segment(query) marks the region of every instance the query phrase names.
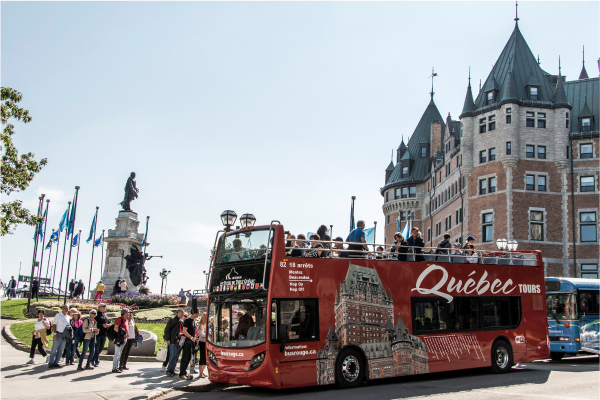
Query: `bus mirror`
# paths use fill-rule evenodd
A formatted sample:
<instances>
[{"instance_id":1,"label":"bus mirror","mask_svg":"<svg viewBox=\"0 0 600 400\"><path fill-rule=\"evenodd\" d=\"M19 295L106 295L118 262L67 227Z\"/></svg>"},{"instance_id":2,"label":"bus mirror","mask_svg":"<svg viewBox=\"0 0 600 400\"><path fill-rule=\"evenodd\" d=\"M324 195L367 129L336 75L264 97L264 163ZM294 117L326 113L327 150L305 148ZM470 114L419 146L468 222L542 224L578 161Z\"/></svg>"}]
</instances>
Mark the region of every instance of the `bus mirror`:
<instances>
[{"instance_id":1,"label":"bus mirror","mask_svg":"<svg viewBox=\"0 0 600 400\"><path fill-rule=\"evenodd\" d=\"M587 301L584 299L583 298L580 302L580 311L584 313L587 312Z\"/></svg>"}]
</instances>

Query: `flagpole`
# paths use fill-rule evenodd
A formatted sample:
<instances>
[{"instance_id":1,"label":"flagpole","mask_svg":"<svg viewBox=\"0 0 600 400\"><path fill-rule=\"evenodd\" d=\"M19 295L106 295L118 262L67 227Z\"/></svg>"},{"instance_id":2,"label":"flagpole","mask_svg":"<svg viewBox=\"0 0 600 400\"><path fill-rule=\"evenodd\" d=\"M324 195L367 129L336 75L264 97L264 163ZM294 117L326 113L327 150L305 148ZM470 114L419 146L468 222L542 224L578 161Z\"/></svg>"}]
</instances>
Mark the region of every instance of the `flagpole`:
<instances>
[{"instance_id":1,"label":"flagpole","mask_svg":"<svg viewBox=\"0 0 600 400\"><path fill-rule=\"evenodd\" d=\"M76 217L76 213L78 197L78 192L80 188L80 186L75 186L75 190L76 190L74 203L73 208L74 206L73 216L73 220L68 222L71 224L72 222L72 228L74 232L74 230ZM70 247L68 263L67 275L67 285L65 289L65 294L64 301L63 305L66 304L66 292L68 289L68 278L70 270L70 266L72 251L73 246L71 245Z\"/></svg>"},{"instance_id":2,"label":"flagpole","mask_svg":"<svg viewBox=\"0 0 600 400\"><path fill-rule=\"evenodd\" d=\"M97 205L94 220L93 238L92 247L91 263L89 279L88 288L88 299L91 299L91 280L93 268L94 252L95 246L97 221L98 211L99 207Z\"/></svg>"},{"instance_id":3,"label":"flagpole","mask_svg":"<svg viewBox=\"0 0 600 400\"><path fill-rule=\"evenodd\" d=\"M57 251L55 257L55 262L53 272L53 274L51 286L51 290L53 291L54 287L55 278L57 266L57 259L59 251L60 235L60 230L58 230L57 235Z\"/></svg>"},{"instance_id":4,"label":"flagpole","mask_svg":"<svg viewBox=\"0 0 600 400\"><path fill-rule=\"evenodd\" d=\"M56 230L52 229L52 232L49 243L51 244L50 248L50 252L48 256L47 270L45 278L46 280L48 279L49 265L51 257L52 250L52 246L53 247L51 243L52 241L52 237L54 233L54 231Z\"/></svg>"},{"instance_id":5,"label":"flagpole","mask_svg":"<svg viewBox=\"0 0 600 400\"><path fill-rule=\"evenodd\" d=\"M58 301L60 301L60 288L62 283L62 279L64 266L65 257L66 249L66 243L68 242L69 238L69 228L68 228L70 212L71 203L69 200L68 204L67 215L67 222L66 233L65 242L63 248L63 254L61 268L61 272L58 287L59 288L58 295ZM65 291L65 295L66 297L66 293ZM56 270L56 265L55 268ZM68 282L68 277L67 280Z\"/></svg>"},{"instance_id":6,"label":"flagpole","mask_svg":"<svg viewBox=\"0 0 600 400\"><path fill-rule=\"evenodd\" d=\"M28 297L27 310L29 310L31 297L32 293L32 285L36 260L37 245L39 232L39 228L40 228L39 224L36 224L36 227L34 239L34 247L32 265L30 279L31 280L30 284L29 293ZM39 198L39 202L37 215L39 218L41 214L41 210L43 207L43 200L46 194L42 194Z\"/></svg>"},{"instance_id":7,"label":"flagpole","mask_svg":"<svg viewBox=\"0 0 600 400\"><path fill-rule=\"evenodd\" d=\"M76 262L75 266L74 277L75 281L77 281L76 276L77 278L77 273L78 261L79 251L81 240L81 229L77 237L78 238L77 243L77 249Z\"/></svg>"},{"instance_id":8,"label":"flagpole","mask_svg":"<svg viewBox=\"0 0 600 400\"><path fill-rule=\"evenodd\" d=\"M102 278L103 264L104 246L103 247L104 241L104 234L105 230L102 230L102 232L101 239L102 237L101 243L102 247L101 258L101 272L100 281Z\"/></svg>"},{"instance_id":9,"label":"flagpole","mask_svg":"<svg viewBox=\"0 0 600 400\"><path fill-rule=\"evenodd\" d=\"M150 216L147 216L146 225L144 240L143 244L145 248L146 246L147 248L147 242L148 244L147 238L148 228ZM143 255L143 250L142 253Z\"/></svg>"},{"instance_id":10,"label":"flagpole","mask_svg":"<svg viewBox=\"0 0 600 400\"><path fill-rule=\"evenodd\" d=\"M38 281L40 281L41 277L41 271L43 267L43 263L44 253L45 247L44 242L46 239L47 219L50 199L46 199L46 209L44 213L45 216L43 237L42 244L42 249L40 263L40 267L38 271ZM39 288L41 288L41 282L39 282Z\"/></svg>"},{"instance_id":11,"label":"flagpole","mask_svg":"<svg viewBox=\"0 0 600 400\"><path fill-rule=\"evenodd\" d=\"M354 204L356 197L357 196L352 196L351 199L352 199L351 210L351 215L350 228L350 232L354 229L353 224L354 226Z\"/></svg>"}]
</instances>

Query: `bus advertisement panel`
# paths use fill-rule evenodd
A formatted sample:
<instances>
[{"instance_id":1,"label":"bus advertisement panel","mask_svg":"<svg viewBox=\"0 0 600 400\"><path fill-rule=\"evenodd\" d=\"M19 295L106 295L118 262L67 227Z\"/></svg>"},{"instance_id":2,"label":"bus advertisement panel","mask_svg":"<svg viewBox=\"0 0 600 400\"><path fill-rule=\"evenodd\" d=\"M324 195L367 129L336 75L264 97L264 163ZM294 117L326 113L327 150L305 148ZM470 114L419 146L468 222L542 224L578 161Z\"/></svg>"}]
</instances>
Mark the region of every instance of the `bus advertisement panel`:
<instances>
[{"instance_id":1,"label":"bus advertisement panel","mask_svg":"<svg viewBox=\"0 0 600 400\"><path fill-rule=\"evenodd\" d=\"M497 373L507 372L514 364L549 357L549 348L543 270L540 252L522 252L534 256L534 265L473 264L438 262L406 262L393 259L343 258L330 251L319 257L291 257L287 255L283 226L277 225L270 230L269 226L231 233L220 238L215 260L236 260L215 263L212 272L209 300L209 332L207 346L211 381L277 388L333 384L345 387L358 386L366 380L489 366Z\"/></svg>"}]
</instances>

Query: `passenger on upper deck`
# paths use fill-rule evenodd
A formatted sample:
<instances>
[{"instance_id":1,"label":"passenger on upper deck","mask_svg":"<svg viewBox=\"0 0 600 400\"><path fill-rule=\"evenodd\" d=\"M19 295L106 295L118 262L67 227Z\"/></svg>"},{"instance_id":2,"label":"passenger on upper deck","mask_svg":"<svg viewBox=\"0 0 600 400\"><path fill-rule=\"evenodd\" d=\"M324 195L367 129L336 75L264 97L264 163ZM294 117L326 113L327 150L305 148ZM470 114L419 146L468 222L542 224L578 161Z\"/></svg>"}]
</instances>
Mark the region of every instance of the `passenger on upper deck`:
<instances>
[{"instance_id":1,"label":"passenger on upper deck","mask_svg":"<svg viewBox=\"0 0 600 400\"><path fill-rule=\"evenodd\" d=\"M461 256L465 254L461 251L461 245L459 242L457 242L453 244L454 249L451 255L454 256L456 255ZM452 257L451 260L451 262L457 262L454 260L460 261L459 259L463 257Z\"/></svg>"},{"instance_id":2,"label":"passenger on upper deck","mask_svg":"<svg viewBox=\"0 0 600 400\"><path fill-rule=\"evenodd\" d=\"M348 250L358 250L355 252L350 252L350 258L364 258L365 254L357 251L364 250L369 251L366 241L364 230L365 224L364 220L359 220L356 224L357 227L349 234L346 240L349 244ZM361 242L363 244L357 244Z\"/></svg>"},{"instance_id":3,"label":"passenger on upper deck","mask_svg":"<svg viewBox=\"0 0 600 400\"><path fill-rule=\"evenodd\" d=\"M329 235L327 233L327 229L326 225L322 225L318 228L317 233L318 237L319 236L321 241L330 241L331 239ZM328 257L329 255L329 251L322 251L322 253L321 257ZM323 247L323 248L328 249L330 248L330 244L328 243L321 243Z\"/></svg>"},{"instance_id":4,"label":"passenger on upper deck","mask_svg":"<svg viewBox=\"0 0 600 400\"><path fill-rule=\"evenodd\" d=\"M466 251L466 256L465 263L474 263L474 264L478 263L478 256L477 252L475 252L473 244L468 243L465 247Z\"/></svg>"},{"instance_id":5,"label":"passenger on upper deck","mask_svg":"<svg viewBox=\"0 0 600 400\"><path fill-rule=\"evenodd\" d=\"M407 261L406 254L408 250L406 241L402 234L397 231L394 235L394 240L393 245L391 248L391 252L396 254L396 258L400 261Z\"/></svg>"},{"instance_id":6,"label":"passenger on upper deck","mask_svg":"<svg viewBox=\"0 0 600 400\"><path fill-rule=\"evenodd\" d=\"M469 235L466 239L466 243L465 244L463 247L463 249L467 249L467 247L469 244L473 245L475 244L471 243L475 241L475 238L473 236Z\"/></svg>"},{"instance_id":7,"label":"passenger on upper deck","mask_svg":"<svg viewBox=\"0 0 600 400\"><path fill-rule=\"evenodd\" d=\"M386 255L385 254L384 249L382 246L378 246L376 249L376 259L384 259Z\"/></svg>"},{"instance_id":8,"label":"passenger on upper deck","mask_svg":"<svg viewBox=\"0 0 600 400\"><path fill-rule=\"evenodd\" d=\"M233 248L227 250L227 253L225 257L225 262L240 261L250 259L250 256L246 249L242 247L242 241L239 239L235 239L233 242Z\"/></svg>"},{"instance_id":9,"label":"passenger on upper deck","mask_svg":"<svg viewBox=\"0 0 600 400\"><path fill-rule=\"evenodd\" d=\"M288 249L286 248L293 247L298 247L294 244L297 242L293 239L296 239L296 236L288 232L286 238L286 245L285 243L286 251L286 256L291 256L292 253L294 249L292 248Z\"/></svg>"},{"instance_id":10,"label":"passenger on upper deck","mask_svg":"<svg viewBox=\"0 0 600 400\"><path fill-rule=\"evenodd\" d=\"M448 254L450 248L451 250L452 246L449 240L450 239L450 235L449 233L445 233L443 237L444 239L437 245L436 254Z\"/></svg>"},{"instance_id":11,"label":"passenger on upper deck","mask_svg":"<svg viewBox=\"0 0 600 400\"><path fill-rule=\"evenodd\" d=\"M304 234L298 234L297 237L298 240L295 241L294 247L290 253L289 254L290 257L302 257L304 252L303 248L306 238Z\"/></svg>"},{"instance_id":12,"label":"passenger on upper deck","mask_svg":"<svg viewBox=\"0 0 600 400\"><path fill-rule=\"evenodd\" d=\"M415 261L426 261L422 255L422 249L424 246L424 242L420 235L420 230L416 227L412 227L411 232L412 236L407 240L407 244L409 247L413 247L413 252L415 255Z\"/></svg>"},{"instance_id":13,"label":"passenger on upper deck","mask_svg":"<svg viewBox=\"0 0 600 400\"><path fill-rule=\"evenodd\" d=\"M334 257L345 258L349 258L349 253L342 250L345 250L343 246L344 244L344 240L340 237L338 237L334 239L334 249L338 250L334 251L333 255Z\"/></svg>"},{"instance_id":14,"label":"passenger on upper deck","mask_svg":"<svg viewBox=\"0 0 600 400\"><path fill-rule=\"evenodd\" d=\"M319 250L323 248L323 246L321 243L311 242L311 248L309 249L304 251L304 257L308 257L315 258L321 257L323 252L322 250ZM316 241L320 240L319 236L318 234L314 234L310 236L310 240L316 240Z\"/></svg>"}]
</instances>

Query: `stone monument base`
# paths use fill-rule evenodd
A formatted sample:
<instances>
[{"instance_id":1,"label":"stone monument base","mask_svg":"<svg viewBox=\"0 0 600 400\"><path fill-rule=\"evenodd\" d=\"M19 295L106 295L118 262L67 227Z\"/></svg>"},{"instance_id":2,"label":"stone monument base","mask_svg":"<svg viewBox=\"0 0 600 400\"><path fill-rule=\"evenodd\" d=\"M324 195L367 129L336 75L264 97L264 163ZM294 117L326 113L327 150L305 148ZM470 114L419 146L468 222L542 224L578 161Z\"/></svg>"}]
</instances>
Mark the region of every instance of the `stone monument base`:
<instances>
[{"instance_id":1,"label":"stone monument base","mask_svg":"<svg viewBox=\"0 0 600 400\"><path fill-rule=\"evenodd\" d=\"M136 348L134 343L133 347L132 345L129 355L132 356L154 356L156 351L157 337L153 332L143 330L139 330L140 334L143 338L143 344L138 344ZM109 341L108 345L107 354L110 355L114 355L115 351L115 346L114 341Z\"/></svg>"}]
</instances>

